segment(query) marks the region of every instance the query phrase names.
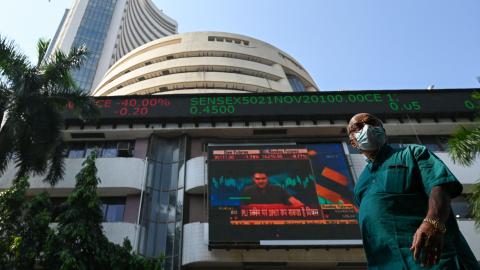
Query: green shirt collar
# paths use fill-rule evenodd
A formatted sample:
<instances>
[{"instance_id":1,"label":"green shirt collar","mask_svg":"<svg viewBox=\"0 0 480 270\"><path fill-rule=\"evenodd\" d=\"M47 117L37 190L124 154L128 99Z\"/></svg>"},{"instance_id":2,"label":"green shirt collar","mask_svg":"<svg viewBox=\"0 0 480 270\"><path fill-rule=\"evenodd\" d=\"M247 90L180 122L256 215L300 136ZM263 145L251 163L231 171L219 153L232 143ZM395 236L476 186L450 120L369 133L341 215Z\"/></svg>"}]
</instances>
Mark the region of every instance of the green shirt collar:
<instances>
[{"instance_id":1,"label":"green shirt collar","mask_svg":"<svg viewBox=\"0 0 480 270\"><path fill-rule=\"evenodd\" d=\"M382 164L390 155L390 154L393 150L393 149L389 144L385 143L379 150L373 161L369 159L367 159L368 165L373 168L375 168Z\"/></svg>"}]
</instances>

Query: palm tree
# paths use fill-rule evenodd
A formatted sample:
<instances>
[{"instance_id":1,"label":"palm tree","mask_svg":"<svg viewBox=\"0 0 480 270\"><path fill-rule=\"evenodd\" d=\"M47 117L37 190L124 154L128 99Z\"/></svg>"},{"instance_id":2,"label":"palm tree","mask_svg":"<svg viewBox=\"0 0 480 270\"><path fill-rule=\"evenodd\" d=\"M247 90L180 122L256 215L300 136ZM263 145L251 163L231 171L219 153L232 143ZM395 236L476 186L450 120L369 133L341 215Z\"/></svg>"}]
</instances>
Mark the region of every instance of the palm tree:
<instances>
[{"instance_id":1,"label":"palm tree","mask_svg":"<svg viewBox=\"0 0 480 270\"><path fill-rule=\"evenodd\" d=\"M450 155L452 157L453 161L462 165L467 166L471 165L480 154L480 122L477 118L478 125L476 127L469 129L461 127L448 142ZM472 193L468 199L472 207L472 214L476 224L476 228L480 230L480 179L473 187ZM480 93L473 93L473 98L480 101ZM477 108L480 108L480 102L477 102Z\"/></svg>"},{"instance_id":2,"label":"palm tree","mask_svg":"<svg viewBox=\"0 0 480 270\"><path fill-rule=\"evenodd\" d=\"M31 174L46 175L44 180L54 185L62 178L64 171L64 160L63 156L64 146L61 131L64 122L62 114L68 102L72 102L82 118L89 118L99 113L89 95L76 88L69 70L79 68L86 55L86 48L82 46L71 50L68 54L58 51L50 56L46 56L49 41L39 40L37 47L38 51L38 59L35 65L31 64L26 57L16 49L15 44L0 35L0 119L2 123L0 133L0 176L4 173L11 159L17 168L17 178Z\"/></svg>"}]
</instances>

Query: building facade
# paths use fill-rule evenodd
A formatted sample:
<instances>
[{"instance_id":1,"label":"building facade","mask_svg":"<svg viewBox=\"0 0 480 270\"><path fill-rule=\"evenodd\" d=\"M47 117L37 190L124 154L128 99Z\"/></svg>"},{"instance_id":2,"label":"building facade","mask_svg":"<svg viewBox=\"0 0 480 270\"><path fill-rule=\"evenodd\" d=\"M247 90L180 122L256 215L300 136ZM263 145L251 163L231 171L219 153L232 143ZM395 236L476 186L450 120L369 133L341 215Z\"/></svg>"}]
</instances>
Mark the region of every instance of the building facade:
<instances>
[{"instance_id":1,"label":"building facade","mask_svg":"<svg viewBox=\"0 0 480 270\"><path fill-rule=\"evenodd\" d=\"M473 121L473 110L469 98L472 90L456 90L414 91L374 91L258 94L250 93L97 97L97 102L102 112L102 119L98 123L86 124L68 117L64 137L69 145L66 154L66 175L53 189L36 177L31 178L30 194L46 191L58 201L64 199L75 185L74 176L80 169L83 159L94 149L100 149L100 156L97 161L98 176L102 179L98 189L104 206L104 229L110 240L120 244L127 236L139 252L148 256L166 255L165 269L366 269L366 263L360 240L351 234L353 227L347 230L341 229L342 222L326 228L321 224L313 231L300 225L292 230L304 238L293 242L291 237L272 242L268 231L283 234L282 230L271 227L255 236L259 241L252 241L251 232L232 234L215 211L215 179L220 171L240 180L246 164L236 167L235 158L220 166L211 153L219 149L240 150L251 149L290 150L304 148L315 150L322 166L317 180L327 182L336 179L340 184L342 177L332 177L332 170L339 172L346 181L355 181L365 165L364 157L348 145L345 130L349 117L359 111L369 111L381 117L389 137L389 142L397 146L412 144L424 144L446 164L463 185L463 194L451 202L460 228L478 259L480 255L480 235L475 230L465 198L479 176L480 158L470 167L463 167L452 162L445 148L445 141L459 126L472 127L479 124ZM331 185L324 186L337 191L344 197L340 203L327 194L321 202L322 206L342 205L347 209L349 197L348 192ZM278 183L279 171L299 172L297 161L290 161L282 166L276 166L274 174ZM243 101L231 105L235 110L219 115L213 109L215 105L222 111L223 100L234 100L238 98ZM0 179L0 188L8 188L15 172L13 165ZM394 111L398 107L409 108L413 101L422 107L416 111ZM274 97L272 104L255 102L262 98ZM393 95L397 101L394 106L389 100ZM331 170L324 168L326 163Z\"/></svg>"},{"instance_id":2,"label":"building facade","mask_svg":"<svg viewBox=\"0 0 480 270\"><path fill-rule=\"evenodd\" d=\"M67 52L74 46L86 45L89 53L86 61L80 69L74 71L72 75L80 88L89 91L96 86L103 77L107 69L115 62L128 52L150 41L177 33L177 23L155 7L151 0L76 0L72 8L66 11L49 48L49 52L60 50Z\"/></svg>"},{"instance_id":3,"label":"building facade","mask_svg":"<svg viewBox=\"0 0 480 270\"><path fill-rule=\"evenodd\" d=\"M41 181L42 177L31 177L29 195L46 191L59 202L75 187L74 175L79 171L83 160L94 148L101 151L96 163L101 181L98 190L103 204L105 233L112 242L119 243L127 236L137 251L147 256L166 256L164 269L366 269L366 262L351 203L352 187L366 163L363 156L347 144L346 126L350 117L357 112L371 112L382 118L390 143L400 146L411 144L424 144L445 163L464 186L464 194L451 203L462 232L476 255L480 260L480 235L475 231L465 196L479 177L480 158L470 167L462 167L453 163L446 152L445 141L459 126L472 127L478 125L473 119L479 105L470 97L475 89L463 89L424 91L416 90L321 92L306 71L292 57L268 44L245 36L215 32L199 32L167 37L144 45L127 54L112 66L93 93L101 113L101 119L95 123L85 123L67 115L63 135L68 144L64 179L53 188ZM309 205L309 209L271 209L265 212L241 208L241 185L249 183L250 166L255 166L260 161L263 167L270 167L271 179ZM0 179L0 189L8 188L16 171L12 165ZM238 214L242 209L256 217L250 219ZM284 219L278 219L277 212L286 212ZM268 157L258 157L260 152L268 153Z\"/></svg>"}]
</instances>

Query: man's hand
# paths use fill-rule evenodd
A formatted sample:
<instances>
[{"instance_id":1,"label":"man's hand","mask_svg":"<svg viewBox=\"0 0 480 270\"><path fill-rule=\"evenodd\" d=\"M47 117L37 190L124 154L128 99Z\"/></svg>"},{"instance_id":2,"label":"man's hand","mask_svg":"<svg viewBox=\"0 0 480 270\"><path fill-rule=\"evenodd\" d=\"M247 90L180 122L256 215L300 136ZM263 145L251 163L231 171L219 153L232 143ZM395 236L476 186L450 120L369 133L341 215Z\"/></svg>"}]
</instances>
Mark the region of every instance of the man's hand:
<instances>
[{"instance_id":1,"label":"man's hand","mask_svg":"<svg viewBox=\"0 0 480 270\"><path fill-rule=\"evenodd\" d=\"M431 223L423 222L422 223L417 230L414 235L413 241L410 250L412 251L415 262L416 261L420 260L421 265L429 267L438 263L440 259L441 254L443 245L443 233L436 229L434 227Z\"/></svg>"}]
</instances>

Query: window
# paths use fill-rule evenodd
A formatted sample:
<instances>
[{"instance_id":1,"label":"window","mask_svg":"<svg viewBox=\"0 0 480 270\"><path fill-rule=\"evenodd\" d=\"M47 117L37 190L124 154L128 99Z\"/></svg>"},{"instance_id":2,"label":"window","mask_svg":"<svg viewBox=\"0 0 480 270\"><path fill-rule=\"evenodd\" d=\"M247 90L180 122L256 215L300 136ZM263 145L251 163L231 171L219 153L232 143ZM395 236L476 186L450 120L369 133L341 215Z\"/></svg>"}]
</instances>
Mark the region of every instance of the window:
<instances>
[{"instance_id":1,"label":"window","mask_svg":"<svg viewBox=\"0 0 480 270\"><path fill-rule=\"evenodd\" d=\"M117 143L118 142L105 142L105 143L102 149L101 156L106 158L111 157L116 157L118 156Z\"/></svg>"},{"instance_id":2,"label":"window","mask_svg":"<svg viewBox=\"0 0 480 270\"><path fill-rule=\"evenodd\" d=\"M69 148L67 154L67 158L83 158L85 155L85 144L83 143L72 143Z\"/></svg>"},{"instance_id":3,"label":"window","mask_svg":"<svg viewBox=\"0 0 480 270\"><path fill-rule=\"evenodd\" d=\"M227 37L209 36L208 37L208 41L225 42L233 43L241 45L242 43L244 46L248 46L249 45L249 41L245 40L238 39L234 38Z\"/></svg>"},{"instance_id":4,"label":"window","mask_svg":"<svg viewBox=\"0 0 480 270\"><path fill-rule=\"evenodd\" d=\"M121 197L122 198L111 197L109 198L103 198L101 199L102 203L103 221L106 222L121 222L124 220L125 202L125 198Z\"/></svg>"},{"instance_id":5,"label":"window","mask_svg":"<svg viewBox=\"0 0 480 270\"><path fill-rule=\"evenodd\" d=\"M121 157L132 157L134 152L134 141L94 141L90 142L72 142L67 145L67 149L65 157L70 158L84 158L88 156L92 151L96 149L98 157L104 158Z\"/></svg>"},{"instance_id":6,"label":"window","mask_svg":"<svg viewBox=\"0 0 480 270\"><path fill-rule=\"evenodd\" d=\"M101 157L102 146L103 148L103 143L101 142L88 142L86 145L85 157L89 156L92 152L96 150L97 152L97 156Z\"/></svg>"},{"instance_id":7,"label":"window","mask_svg":"<svg viewBox=\"0 0 480 270\"><path fill-rule=\"evenodd\" d=\"M305 87L303 83L297 76L289 74L287 74L287 77L294 92L304 92L306 91Z\"/></svg>"},{"instance_id":8,"label":"window","mask_svg":"<svg viewBox=\"0 0 480 270\"><path fill-rule=\"evenodd\" d=\"M462 194L461 195L451 200L451 205L455 218L460 219L472 219L472 207L468 201L466 196L468 195Z\"/></svg>"},{"instance_id":9,"label":"window","mask_svg":"<svg viewBox=\"0 0 480 270\"><path fill-rule=\"evenodd\" d=\"M124 217L126 201L126 197L104 197L100 199L101 208L103 215L103 222L124 222ZM57 214L65 210L64 205L67 199L66 197L51 197L52 204Z\"/></svg>"}]
</instances>

